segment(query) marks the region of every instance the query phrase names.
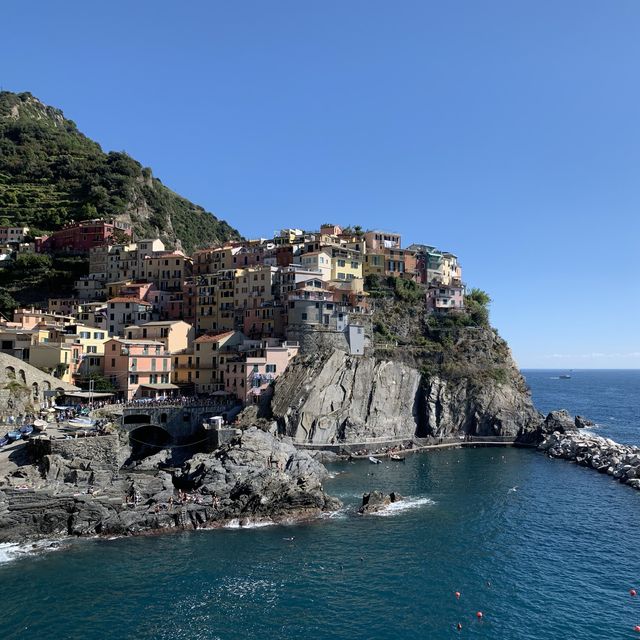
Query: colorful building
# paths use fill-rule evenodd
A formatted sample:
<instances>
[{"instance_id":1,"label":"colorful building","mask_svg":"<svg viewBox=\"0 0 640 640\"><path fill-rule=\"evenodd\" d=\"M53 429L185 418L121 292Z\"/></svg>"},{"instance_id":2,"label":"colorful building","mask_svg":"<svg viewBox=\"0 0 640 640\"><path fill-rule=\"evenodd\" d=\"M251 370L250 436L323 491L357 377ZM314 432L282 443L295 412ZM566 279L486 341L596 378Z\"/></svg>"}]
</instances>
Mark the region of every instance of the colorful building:
<instances>
[{"instance_id":1,"label":"colorful building","mask_svg":"<svg viewBox=\"0 0 640 640\"><path fill-rule=\"evenodd\" d=\"M166 352L163 342L151 340L130 340L118 338L112 338L106 342L104 358L104 375L118 390L119 396L125 400L144 397L156 398L174 394L177 388L171 381L172 373L172 365L171 356Z\"/></svg>"}]
</instances>

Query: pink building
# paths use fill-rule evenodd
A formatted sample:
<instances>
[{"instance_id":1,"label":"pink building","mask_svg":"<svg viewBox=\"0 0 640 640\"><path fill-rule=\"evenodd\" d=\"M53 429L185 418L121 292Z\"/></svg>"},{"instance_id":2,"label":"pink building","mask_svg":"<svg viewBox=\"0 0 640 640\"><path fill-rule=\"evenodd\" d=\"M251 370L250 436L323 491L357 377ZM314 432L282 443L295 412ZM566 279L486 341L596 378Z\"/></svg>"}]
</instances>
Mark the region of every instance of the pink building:
<instances>
[{"instance_id":1,"label":"pink building","mask_svg":"<svg viewBox=\"0 0 640 640\"><path fill-rule=\"evenodd\" d=\"M432 311L441 312L445 312L454 309L460 309L464 308L464 287L452 285L443 285L431 287L427 290L426 299L427 308Z\"/></svg>"},{"instance_id":2,"label":"pink building","mask_svg":"<svg viewBox=\"0 0 640 640\"><path fill-rule=\"evenodd\" d=\"M271 391L271 384L279 375L283 373L291 359L298 354L298 343L269 341L258 343L258 348L251 349L244 353L239 351L237 357L227 358L224 378L226 391L230 394L234 395L245 404L256 404Z\"/></svg>"},{"instance_id":3,"label":"pink building","mask_svg":"<svg viewBox=\"0 0 640 640\"><path fill-rule=\"evenodd\" d=\"M119 395L125 400L144 397L155 398L173 394L178 387L170 382L171 378L171 355L166 352L164 344L160 341L148 340L128 340L115 338L105 342L104 374L119 391Z\"/></svg>"}]
</instances>

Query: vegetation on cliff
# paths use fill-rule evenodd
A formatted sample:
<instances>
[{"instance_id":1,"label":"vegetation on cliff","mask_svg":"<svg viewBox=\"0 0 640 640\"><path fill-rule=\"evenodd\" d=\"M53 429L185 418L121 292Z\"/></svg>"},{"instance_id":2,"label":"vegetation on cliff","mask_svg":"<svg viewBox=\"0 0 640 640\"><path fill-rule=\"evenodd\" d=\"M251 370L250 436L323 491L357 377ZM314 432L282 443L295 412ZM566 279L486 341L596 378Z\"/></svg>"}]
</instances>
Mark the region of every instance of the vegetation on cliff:
<instances>
[{"instance_id":1,"label":"vegetation on cliff","mask_svg":"<svg viewBox=\"0 0 640 640\"><path fill-rule=\"evenodd\" d=\"M372 299L373 313L373 340L377 358L404 361L420 370L425 378L436 375L452 380L467 378L478 384L492 381L501 384L511 384L526 393L526 384L513 362L508 345L490 325L489 314L490 296L480 289L472 289L465 297L465 310L431 314L425 306L425 288L413 281L394 278L368 277L365 286Z\"/></svg>"},{"instance_id":2,"label":"vegetation on cliff","mask_svg":"<svg viewBox=\"0 0 640 640\"><path fill-rule=\"evenodd\" d=\"M100 217L115 217L132 223L136 234L145 237L159 236L172 246L179 239L186 251L240 237L237 231L200 207L174 193L153 176L151 171L123 152L104 152L98 144L81 133L74 122L65 118L60 110L45 105L30 94L2 91L0 95L0 224L31 226L33 235L57 230L67 222Z\"/></svg>"}]
</instances>

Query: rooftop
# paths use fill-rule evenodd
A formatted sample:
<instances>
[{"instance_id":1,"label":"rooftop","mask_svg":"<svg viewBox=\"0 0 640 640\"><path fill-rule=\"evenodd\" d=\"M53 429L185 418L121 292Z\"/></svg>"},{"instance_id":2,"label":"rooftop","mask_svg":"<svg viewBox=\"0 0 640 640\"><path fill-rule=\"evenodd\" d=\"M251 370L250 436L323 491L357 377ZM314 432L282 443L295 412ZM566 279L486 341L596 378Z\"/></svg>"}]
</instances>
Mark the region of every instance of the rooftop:
<instances>
[{"instance_id":1,"label":"rooftop","mask_svg":"<svg viewBox=\"0 0 640 640\"><path fill-rule=\"evenodd\" d=\"M217 342L222 340L234 334L236 331L227 331L217 334L206 334L197 338L194 342L198 343Z\"/></svg>"}]
</instances>

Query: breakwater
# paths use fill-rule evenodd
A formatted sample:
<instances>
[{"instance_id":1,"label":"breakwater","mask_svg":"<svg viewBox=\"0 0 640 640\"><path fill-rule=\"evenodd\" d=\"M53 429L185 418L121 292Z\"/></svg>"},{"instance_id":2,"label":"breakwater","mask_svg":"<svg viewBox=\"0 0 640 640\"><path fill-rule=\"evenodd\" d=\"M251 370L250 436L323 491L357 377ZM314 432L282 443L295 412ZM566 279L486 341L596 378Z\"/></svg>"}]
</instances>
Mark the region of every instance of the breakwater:
<instances>
[{"instance_id":1,"label":"breakwater","mask_svg":"<svg viewBox=\"0 0 640 640\"><path fill-rule=\"evenodd\" d=\"M640 489L640 447L620 444L608 438L578 431L561 433L556 431L546 437L538 447L550 457L569 460L583 466L592 468L601 473L607 474L636 489Z\"/></svg>"}]
</instances>

